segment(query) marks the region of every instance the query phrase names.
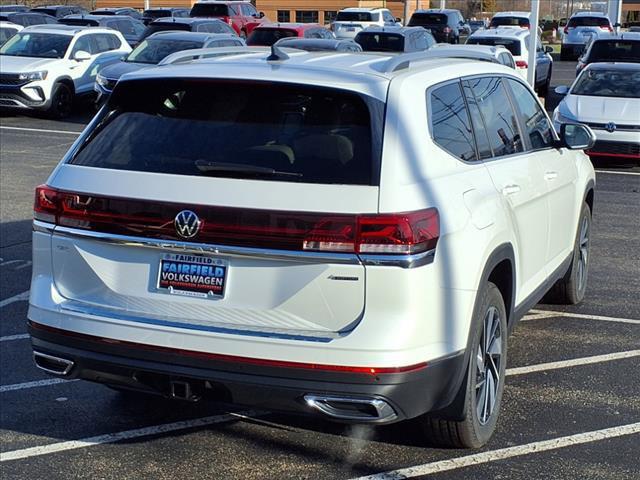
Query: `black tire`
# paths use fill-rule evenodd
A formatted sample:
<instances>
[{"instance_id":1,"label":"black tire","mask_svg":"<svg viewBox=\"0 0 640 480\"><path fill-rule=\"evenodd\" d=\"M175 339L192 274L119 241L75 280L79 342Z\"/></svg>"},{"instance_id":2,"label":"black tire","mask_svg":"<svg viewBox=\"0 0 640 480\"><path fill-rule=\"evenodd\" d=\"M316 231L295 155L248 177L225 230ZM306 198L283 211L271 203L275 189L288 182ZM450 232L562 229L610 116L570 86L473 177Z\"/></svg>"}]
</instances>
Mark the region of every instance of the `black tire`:
<instances>
[{"instance_id":1,"label":"black tire","mask_svg":"<svg viewBox=\"0 0 640 480\"><path fill-rule=\"evenodd\" d=\"M538 93L540 97L547 97L549 92L550 85L552 73L552 68L550 65L549 71L547 77L545 81L538 89Z\"/></svg>"},{"instance_id":2,"label":"black tire","mask_svg":"<svg viewBox=\"0 0 640 480\"><path fill-rule=\"evenodd\" d=\"M571 59L569 53L567 49L563 48L561 48L560 59L562 61L567 61Z\"/></svg>"},{"instance_id":3,"label":"black tire","mask_svg":"<svg viewBox=\"0 0 640 480\"><path fill-rule=\"evenodd\" d=\"M467 373L457 397L462 398L460 420L453 420L429 414L419 417L418 421L429 444L440 447L469 448L480 448L488 442L496 428L503 393L507 356L507 333L506 310L502 296L498 288L492 283L488 282L479 293L479 304L473 317L471 347ZM484 334L487 329L491 335ZM488 402L493 397L493 403Z\"/></svg>"},{"instance_id":4,"label":"black tire","mask_svg":"<svg viewBox=\"0 0 640 480\"><path fill-rule=\"evenodd\" d=\"M585 202L582 207L575 239L573 255L571 263L563 278L557 281L545 296L541 303L547 303L567 305L574 305L580 303L584 298L587 285L590 254L591 211L589 205Z\"/></svg>"},{"instance_id":5,"label":"black tire","mask_svg":"<svg viewBox=\"0 0 640 480\"><path fill-rule=\"evenodd\" d=\"M47 112L50 117L56 119L60 119L67 118L72 112L74 98L72 89L67 85L63 83L59 83L54 86L52 95L51 104Z\"/></svg>"}]
</instances>

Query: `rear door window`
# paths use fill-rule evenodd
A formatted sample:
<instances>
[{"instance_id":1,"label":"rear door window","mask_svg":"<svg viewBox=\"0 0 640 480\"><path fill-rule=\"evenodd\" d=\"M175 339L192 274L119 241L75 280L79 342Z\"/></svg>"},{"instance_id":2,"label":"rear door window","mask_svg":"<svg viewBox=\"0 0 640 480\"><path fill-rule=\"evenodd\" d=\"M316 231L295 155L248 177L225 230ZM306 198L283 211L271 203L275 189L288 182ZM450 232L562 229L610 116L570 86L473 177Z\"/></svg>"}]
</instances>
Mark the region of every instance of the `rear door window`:
<instances>
[{"instance_id":1,"label":"rear door window","mask_svg":"<svg viewBox=\"0 0 640 480\"><path fill-rule=\"evenodd\" d=\"M513 79L505 79L511 89L513 100L517 108L520 124L528 141L529 148L536 150L552 147L554 138L551 125L548 118L528 88L518 81Z\"/></svg>"},{"instance_id":2,"label":"rear door window","mask_svg":"<svg viewBox=\"0 0 640 480\"><path fill-rule=\"evenodd\" d=\"M473 161L477 160L473 134L465 100L461 90L460 82L456 81L431 90L429 97L428 111L431 119L431 134L435 143L454 156L465 161Z\"/></svg>"},{"instance_id":3,"label":"rear door window","mask_svg":"<svg viewBox=\"0 0 640 480\"><path fill-rule=\"evenodd\" d=\"M496 157L515 154L524 150L515 111L508 99L507 92L499 77L488 77L484 78L473 78L468 80L483 118L493 152Z\"/></svg>"},{"instance_id":4,"label":"rear door window","mask_svg":"<svg viewBox=\"0 0 640 480\"><path fill-rule=\"evenodd\" d=\"M251 82L208 81L185 79L159 79L119 83L102 113L103 118L69 163L92 167L184 175L330 184L378 185L384 103L349 91L300 85Z\"/></svg>"}]
</instances>

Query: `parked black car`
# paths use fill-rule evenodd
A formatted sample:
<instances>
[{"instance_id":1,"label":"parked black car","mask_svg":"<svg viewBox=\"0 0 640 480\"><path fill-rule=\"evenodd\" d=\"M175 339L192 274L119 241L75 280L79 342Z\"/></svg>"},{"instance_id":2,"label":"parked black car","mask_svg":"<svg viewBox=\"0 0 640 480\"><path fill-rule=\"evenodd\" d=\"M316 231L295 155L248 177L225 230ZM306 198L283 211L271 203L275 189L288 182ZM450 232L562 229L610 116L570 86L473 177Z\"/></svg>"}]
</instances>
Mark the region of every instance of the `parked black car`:
<instances>
[{"instance_id":1,"label":"parked black car","mask_svg":"<svg viewBox=\"0 0 640 480\"><path fill-rule=\"evenodd\" d=\"M49 15L58 19L72 14L84 14L88 13L86 9L82 7L78 6L70 5L52 5L48 6L40 6L30 9L31 12L39 13Z\"/></svg>"},{"instance_id":2,"label":"parked black car","mask_svg":"<svg viewBox=\"0 0 640 480\"><path fill-rule=\"evenodd\" d=\"M90 12L93 15L124 15L129 16L137 20L142 20L142 14L137 10L133 8L129 7L106 7L96 9Z\"/></svg>"},{"instance_id":3,"label":"parked black car","mask_svg":"<svg viewBox=\"0 0 640 480\"><path fill-rule=\"evenodd\" d=\"M459 10L451 9L430 9L426 10L417 10L411 17L407 26L417 26L425 28L429 30L438 43L448 43L455 44L460 43L460 39L468 34L470 30Z\"/></svg>"},{"instance_id":4,"label":"parked black car","mask_svg":"<svg viewBox=\"0 0 640 480\"><path fill-rule=\"evenodd\" d=\"M141 41L145 28L143 23L126 15L96 15L88 14L86 15L72 15L59 19L59 23L76 26L99 26L112 28L121 32L131 47L133 48Z\"/></svg>"},{"instance_id":5,"label":"parked black car","mask_svg":"<svg viewBox=\"0 0 640 480\"><path fill-rule=\"evenodd\" d=\"M232 34L236 35L235 30L228 24L219 19L211 18L179 18L174 17L170 18L161 18L150 23L146 28L143 34L142 39L147 37L154 33L161 31L168 31L172 30L179 31L185 31Z\"/></svg>"},{"instance_id":6,"label":"parked black car","mask_svg":"<svg viewBox=\"0 0 640 480\"><path fill-rule=\"evenodd\" d=\"M241 47L246 45L244 41L235 34L224 34L170 31L154 33L144 40L131 52L118 63L112 64L99 71L94 88L98 95L97 103L101 103L107 100L118 80L124 74L155 66L166 57L178 51L206 48L229 47Z\"/></svg>"},{"instance_id":7,"label":"parked black car","mask_svg":"<svg viewBox=\"0 0 640 480\"><path fill-rule=\"evenodd\" d=\"M363 51L388 52L414 52L427 50L437 44L434 38L428 31L421 27L385 27L373 26L361 31L356 35L354 40L362 47Z\"/></svg>"},{"instance_id":8,"label":"parked black car","mask_svg":"<svg viewBox=\"0 0 640 480\"><path fill-rule=\"evenodd\" d=\"M58 23L57 19L49 15L39 13L27 12L0 12L0 21L8 21L25 27L33 25L48 24L54 24Z\"/></svg>"},{"instance_id":9,"label":"parked black car","mask_svg":"<svg viewBox=\"0 0 640 480\"><path fill-rule=\"evenodd\" d=\"M186 8L172 7L160 7L144 10L141 20L146 25L155 20L161 18L168 18L173 17L182 18L186 18L190 16L190 9Z\"/></svg>"}]
</instances>

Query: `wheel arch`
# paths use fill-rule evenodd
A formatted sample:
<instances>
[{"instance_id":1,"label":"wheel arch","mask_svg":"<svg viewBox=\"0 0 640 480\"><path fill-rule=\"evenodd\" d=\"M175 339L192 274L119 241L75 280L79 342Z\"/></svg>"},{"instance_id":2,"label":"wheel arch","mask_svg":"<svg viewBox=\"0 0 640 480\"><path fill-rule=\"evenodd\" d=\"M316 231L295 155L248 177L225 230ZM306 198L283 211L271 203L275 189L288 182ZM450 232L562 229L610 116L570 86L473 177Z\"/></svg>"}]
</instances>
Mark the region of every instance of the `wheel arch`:
<instances>
[{"instance_id":1,"label":"wheel arch","mask_svg":"<svg viewBox=\"0 0 640 480\"><path fill-rule=\"evenodd\" d=\"M56 84L63 84L67 86L71 89L73 95L75 95L75 85L71 77L65 76L59 78L54 82L54 86Z\"/></svg>"},{"instance_id":2,"label":"wheel arch","mask_svg":"<svg viewBox=\"0 0 640 480\"><path fill-rule=\"evenodd\" d=\"M587 203L590 209L592 215L593 215L595 188L595 183L591 178L587 184L583 198L583 203Z\"/></svg>"}]
</instances>

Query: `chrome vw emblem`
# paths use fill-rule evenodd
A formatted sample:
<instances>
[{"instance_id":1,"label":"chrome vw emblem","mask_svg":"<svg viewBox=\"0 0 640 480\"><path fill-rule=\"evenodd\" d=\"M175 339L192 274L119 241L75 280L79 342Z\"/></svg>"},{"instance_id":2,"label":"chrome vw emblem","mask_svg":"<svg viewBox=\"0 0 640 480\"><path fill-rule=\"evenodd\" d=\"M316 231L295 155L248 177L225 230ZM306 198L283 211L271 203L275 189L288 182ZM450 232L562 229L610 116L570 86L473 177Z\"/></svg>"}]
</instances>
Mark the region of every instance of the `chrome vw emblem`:
<instances>
[{"instance_id":1,"label":"chrome vw emblem","mask_svg":"<svg viewBox=\"0 0 640 480\"><path fill-rule=\"evenodd\" d=\"M199 231L202 223L198 216L193 211L187 210L183 210L176 215L174 222L175 229L178 235L184 238L193 238Z\"/></svg>"},{"instance_id":2,"label":"chrome vw emblem","mask_svg":"<svg viewBox=\"0 0 640 480\"><path fill-rule=\"evenodd\" d=\"M609 133L613 133L616 129L617 127L615 123L614 122L610 122L606 124L605 128Z\"/></svg>"}]
</instances>

